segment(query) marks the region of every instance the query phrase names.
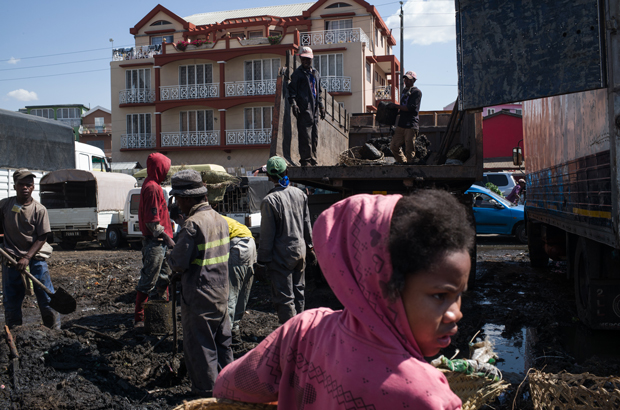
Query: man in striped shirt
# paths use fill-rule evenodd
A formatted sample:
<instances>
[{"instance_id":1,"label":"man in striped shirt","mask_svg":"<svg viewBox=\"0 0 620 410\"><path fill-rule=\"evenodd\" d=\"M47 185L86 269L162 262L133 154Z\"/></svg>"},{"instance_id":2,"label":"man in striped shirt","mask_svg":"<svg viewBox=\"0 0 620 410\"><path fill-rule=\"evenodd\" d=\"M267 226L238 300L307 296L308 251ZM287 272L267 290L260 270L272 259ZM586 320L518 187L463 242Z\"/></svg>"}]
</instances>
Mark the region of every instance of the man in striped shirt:
<instances>
[{"instance_id":1,"label":"man in striped shirt","mask_svg":"<svg viewBox=\"0 0 620 410\"><path fill-rule=\"evenodd\" d=\"M233 361L231 346L231 325L228 313L229 280L228 275L229 243L229 228L227 223L207 202L207 189L203 183L200 174L193 170L181 170L171 178L172 189L169 194L175 197L179 208L187 217L173 249L168 256L168 262L173 271L181 273L182 293L181 304L182 310L183 344L185 361L192 384L192 393L204 397L210 397L218 374L218 365L222 368Z\"/></svg>"}]
</instances>

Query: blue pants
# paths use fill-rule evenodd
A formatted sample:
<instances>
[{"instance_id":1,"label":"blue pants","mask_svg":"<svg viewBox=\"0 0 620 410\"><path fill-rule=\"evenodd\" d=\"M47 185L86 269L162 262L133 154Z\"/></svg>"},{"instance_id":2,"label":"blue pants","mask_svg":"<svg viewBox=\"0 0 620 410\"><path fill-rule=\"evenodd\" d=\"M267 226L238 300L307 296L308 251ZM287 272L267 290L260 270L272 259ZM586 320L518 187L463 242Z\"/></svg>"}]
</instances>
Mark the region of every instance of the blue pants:
<instances>
[{"instance_id":1,"label":"blue pants","mask_svg":"<svg viewBox=\"0 0 620 410\"><path fill-rule=\"evenodd\" d=\"M2 284L4 301L5 323L10 328L17 326L22 325L22 312L21 308L25 295L26 290L23 283L20 272L15 269L2 264ZM34 285L34 290L43 321L44 325L50 328L60 329L60 315L49 306L50 298L45 291ZM44 261L31 260L29 264L30 273L50 290L54 293L54 289L48 269L47 263Z\"/></svg>"}]
</instances>

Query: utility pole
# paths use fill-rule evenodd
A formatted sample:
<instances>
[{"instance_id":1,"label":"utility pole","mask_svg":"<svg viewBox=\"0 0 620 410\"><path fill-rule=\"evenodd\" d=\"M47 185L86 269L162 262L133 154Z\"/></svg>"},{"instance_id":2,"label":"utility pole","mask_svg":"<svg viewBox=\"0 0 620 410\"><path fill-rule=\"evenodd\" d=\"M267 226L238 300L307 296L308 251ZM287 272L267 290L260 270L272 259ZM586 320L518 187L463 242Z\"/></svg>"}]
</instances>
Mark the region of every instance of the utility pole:
<instances>
[{"instance_id":1,"label":"utility pole","mask_svg":"<svg viewBox=\"0 0 620 410\"><path fill-rule=\"evenodd\" d=\"M403 1L400 1L400 20L401 24L400 29L400 90L401 93L404 88L404 18L403 5Z\"/></svg>"}]
</instances>

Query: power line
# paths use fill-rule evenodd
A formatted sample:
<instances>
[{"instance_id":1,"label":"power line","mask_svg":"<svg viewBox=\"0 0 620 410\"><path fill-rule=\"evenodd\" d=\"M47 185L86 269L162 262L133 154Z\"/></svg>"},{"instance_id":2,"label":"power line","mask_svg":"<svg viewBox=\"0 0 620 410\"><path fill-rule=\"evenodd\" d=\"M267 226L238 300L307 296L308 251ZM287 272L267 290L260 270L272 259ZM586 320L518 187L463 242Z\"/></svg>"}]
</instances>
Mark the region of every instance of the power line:
<instances>
[{"instance_id":1,"label":"power line","mask_svg":"<svg viewBox=\"0 0 620 410\"><path fill-rule=\"evenodd\" d=\"M102 71L108 71L109 69L107 68L105 69L92 70L84 71L67 73L55 74L39 76L24 77L20 78L4 79L0 79L0 81L11 81L29 79L38 78L51 77L67 75L78 74L95 72Z\"/></svg>"},{"instance_id":2,"label":"power line","mask_svg":"<svg viewBox=\"0 0 620 410\"><path fill-rule=\"evenodd\" d=\"M0 71L5 71L18 70L36 68L54 66L60 65L73 64L87 62L103 60L110 60L113 58L109 57L104 58L93 59L77 61L72 61L59 63L40 65L38 66L20 67L5 69L0 69Z\"/></svg>"},{"instance_id":3,"label":"power line","mask_svg":"<svg viewBox=\"0 0 620 410\"><path fill-rule=\"evenodd\" d=\"M35 56L16 58L13 57L9 59L4 60L0 60L0 62L6 62L14 60L21 60L39 58L51 57L65 55L81 53L88 52L104 50L112 50L110 46L105 48L91 49L90 50L74 51L70 52L62 53L47 55ZM123 46L126 47L132 47L133 45L131 46Z\"/></svg>"},{"instance_id":4,"label":"power line","mask_svg":"<svg viewBox=\"0 0 620 410\"><path fill-rule=\"evenodd\" d=\"M455 24L451 25L433 25L415 26L407 26L403 28L423 28L430 27L428 28L445 27L455 27ZM395 30L400 27L395 28L389 27L390 30Z\"/></svg>"}]
</instances>

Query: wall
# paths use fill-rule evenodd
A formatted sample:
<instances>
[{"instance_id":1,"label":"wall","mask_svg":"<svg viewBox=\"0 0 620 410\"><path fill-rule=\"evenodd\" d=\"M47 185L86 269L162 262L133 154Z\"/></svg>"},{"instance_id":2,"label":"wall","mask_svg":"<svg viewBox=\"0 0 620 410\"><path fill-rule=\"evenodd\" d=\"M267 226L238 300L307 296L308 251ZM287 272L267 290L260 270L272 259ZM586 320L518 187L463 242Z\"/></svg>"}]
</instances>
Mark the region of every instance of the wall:
<instances>
[{"instance_id":1,"label":"wall","mask_svg":"<svg viewBox=\"0 0 620 410\"><path fill-rule=\"evenodd\" d=\"M512 149L518 145L519 141L523 139L523 133L522 118L514 115L499 113L483 118L483 158L512 157Z\"/></svg>"}]
</instances>

